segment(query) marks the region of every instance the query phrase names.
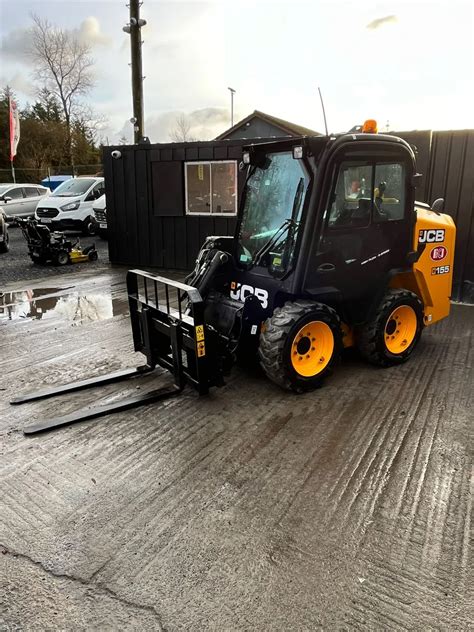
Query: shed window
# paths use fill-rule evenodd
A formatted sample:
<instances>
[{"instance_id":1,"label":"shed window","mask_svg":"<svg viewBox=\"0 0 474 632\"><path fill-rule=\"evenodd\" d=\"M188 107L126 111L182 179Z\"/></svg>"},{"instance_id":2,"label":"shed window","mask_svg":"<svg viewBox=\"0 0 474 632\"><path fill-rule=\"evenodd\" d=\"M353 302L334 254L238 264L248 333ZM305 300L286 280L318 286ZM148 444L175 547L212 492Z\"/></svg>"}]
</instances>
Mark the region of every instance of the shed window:
<instances>
[{"instance_id":1,"label":"shed window","mask_svg":"<svg viewBox=\"0 0 474 632\"><path fill-rule=\"evenodd\" d=\"M189 162L185 164L186 214L211 215L237 215L237 161L223 161L207 162Z\"/></svg>"}]
</instances>

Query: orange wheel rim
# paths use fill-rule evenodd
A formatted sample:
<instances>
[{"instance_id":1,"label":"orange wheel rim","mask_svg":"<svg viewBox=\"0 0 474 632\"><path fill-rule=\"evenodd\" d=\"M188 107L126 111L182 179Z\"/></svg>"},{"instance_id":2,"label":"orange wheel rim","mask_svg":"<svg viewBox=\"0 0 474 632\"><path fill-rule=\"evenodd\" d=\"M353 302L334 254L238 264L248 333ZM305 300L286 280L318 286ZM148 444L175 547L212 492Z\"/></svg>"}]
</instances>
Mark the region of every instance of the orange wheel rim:
<instances>
[{"instance_id":1,"label":"orange wheel rim","mask_svg":"<svg viewBox=\"0 0 474 632\"><path fill-rule=\"evenodd\" d=\"M413 342L416 335L418 324L416 313L413 308L407 305L403 305L398 307L392 312L388 318L385 326L384 335L385 345L389 352L393 354L400 354L407 350Z\"/></svg>"},{"instance_id":2,"label":"orange wheel rim","mask_svg":"<svg viewBox=\"0 0 474 632\"><path fill-rule=\"evenodd\" d=\"M334 336L330 327L325 323L321 321L311 321L300 329L294 337L291 347L291 363L294 370L300 375L304 377L314 377L323 371L327 366L331 359L334 349Z\"/></svg>"}]
</instances>

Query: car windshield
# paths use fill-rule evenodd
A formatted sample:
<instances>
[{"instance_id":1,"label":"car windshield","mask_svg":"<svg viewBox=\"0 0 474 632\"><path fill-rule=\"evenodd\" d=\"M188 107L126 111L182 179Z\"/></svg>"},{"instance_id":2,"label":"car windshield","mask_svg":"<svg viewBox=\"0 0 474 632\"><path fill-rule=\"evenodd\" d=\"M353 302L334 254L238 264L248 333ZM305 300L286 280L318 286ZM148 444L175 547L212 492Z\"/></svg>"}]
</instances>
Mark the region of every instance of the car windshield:
<instances>
[{"instance_id":1,"label":"car windshield","mask_svg":"<svg viewBox=\"0 0 474 632\"><path fill-rule=\"evenodd\" d=\"M82 195L87 192L90 187L95 183L95 180L91 179L84 178L76 179L71 178L71 179L64 182L54 190L54 197L69 197Z\"/></svg>"},{"instance_id":2,"label":"car windshield","mask_svg":"<svg viewBox=\"0 0 474 632\"><path fill-rule=\"evenodd\" d=\"M9 186L0 186L0 195L2 195L10 188L10 184Z\"/></svg>"},{"instance_id":3,"label":"car windshield","mask_svg":"<svg viewBox=\"0 0 474 632\"><path fill-rule=\"evenodd\" d=\"M293 158L292 152L268 153L265 168L254 167L246 185L244 206L239 237L240 250L238 256L240 263L246 266L259 265L271 268L273 272L285 272L290 266L299 229L306 190L309 182L309 177L302 161Z\"/></svg>"}]
</instances>

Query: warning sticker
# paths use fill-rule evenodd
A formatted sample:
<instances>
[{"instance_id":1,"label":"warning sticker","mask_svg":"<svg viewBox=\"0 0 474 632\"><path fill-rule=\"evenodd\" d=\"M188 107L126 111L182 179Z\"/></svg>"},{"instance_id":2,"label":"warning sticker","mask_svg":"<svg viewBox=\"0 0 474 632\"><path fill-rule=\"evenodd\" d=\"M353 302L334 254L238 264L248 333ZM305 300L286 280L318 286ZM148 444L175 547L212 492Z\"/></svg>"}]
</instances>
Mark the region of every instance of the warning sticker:
<instances>
[{"instance_id":1,"label":"warning sticker","mask_svg":"<svg viewBox=\"0 0 474 632\"><path fill-rule=\"evenodd\" d=\"M197 343L197 353L198 357L202 357L205 356L205 345L204 341L202 341Z\"/></svg>"},{"instance_id":2,"label":"warning sticker","mask_svg":"<svg viewBox=\"0 0 474 632\"><path fill-rule=\"evenodd\" d=\"M203 341L204 339L204 327L203 325L199 325L195 327L196 336L196 340L199 341Z\"/></svg>"}]
</instances>

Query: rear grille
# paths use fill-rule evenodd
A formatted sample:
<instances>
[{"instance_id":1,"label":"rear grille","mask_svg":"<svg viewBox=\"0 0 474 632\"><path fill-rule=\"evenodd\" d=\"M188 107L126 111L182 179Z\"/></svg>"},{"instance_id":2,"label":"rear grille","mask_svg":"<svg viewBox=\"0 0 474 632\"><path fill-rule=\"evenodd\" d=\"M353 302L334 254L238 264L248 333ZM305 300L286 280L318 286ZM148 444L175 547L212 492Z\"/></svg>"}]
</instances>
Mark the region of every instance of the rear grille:
<instances>
[{"instance_id":1,"label":"rear grille","mask_svg":"<svg viewBox=\"0 0 474 632\"><path fill-rule=\"evenodd\" d=\"M94 209L94 212L96 220L100 223L106 223L107 221L107 219L106 212L103 210Z\"/></svg>"},{"instance_id":2,"label":"rear grille","mask_svg":"<svg viewBox=\"0 0 474 632\"><path fill-rule=\"evenodd\" d=\"M42 208L37 208L36 211L38 217L46 217L51 218L56 217L59 213L60 212L56 209Z\"/></svg>"}]
</instances>

